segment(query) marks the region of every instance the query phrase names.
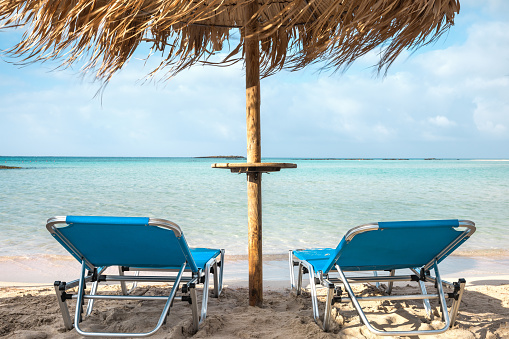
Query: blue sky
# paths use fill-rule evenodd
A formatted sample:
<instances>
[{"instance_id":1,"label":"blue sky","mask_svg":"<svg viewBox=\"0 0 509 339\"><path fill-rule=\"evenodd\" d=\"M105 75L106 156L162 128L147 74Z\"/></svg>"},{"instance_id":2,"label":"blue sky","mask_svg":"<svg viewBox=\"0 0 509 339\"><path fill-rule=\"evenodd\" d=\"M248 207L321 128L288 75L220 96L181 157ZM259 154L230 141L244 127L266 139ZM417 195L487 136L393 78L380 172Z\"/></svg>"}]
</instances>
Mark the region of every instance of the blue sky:
<instances>
[{"instance_id":1,"label":"blue sky","mask_svg":"<svg viewBox=\"0 0 509 339\"><path fill-rule=\"evenodd\" d=\"M372 67L378 59L374 52L360 59L344 74L317 71L313 66L298 72L283 71L262 81L262 157L302 157L509 158L509 1L499 0L483 1L461 0L461 10L452 29L436 43L412 53L403 53L384 77L376 77ZM241 64L226 68L196 66L165 82L143 82L144 77L158 61L152 60L147 64L135 58L109 83L101 98L95 95L101 84L80 77L79 69L52 71L57 64L35 64L21 68L0 59L0 155L69 156L175 156L246 155L245 98L245 81ZM20 38L20 31L0 32L0 49L9 48Z\"/></svg>"}]
</instances>

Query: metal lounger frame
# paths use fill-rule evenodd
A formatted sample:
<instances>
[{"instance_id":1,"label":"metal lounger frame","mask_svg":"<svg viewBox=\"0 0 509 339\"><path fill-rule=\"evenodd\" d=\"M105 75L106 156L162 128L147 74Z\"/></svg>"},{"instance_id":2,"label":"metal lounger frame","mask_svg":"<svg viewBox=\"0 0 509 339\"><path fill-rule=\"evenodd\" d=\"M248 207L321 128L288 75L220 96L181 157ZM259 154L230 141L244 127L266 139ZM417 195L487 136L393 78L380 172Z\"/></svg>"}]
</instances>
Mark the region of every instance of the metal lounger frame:
<instances>
[{"instance_id":1,"label":"metal lounger frame","mask_svg":"<svg viewBox=\"0 0 509 339\"><path fill-rule=\"evenodd\" d=\"M213 273L213 297L217 299L223 290L224 249L220 249L219 261L215 258L211 258L205 265L205 270L199 269L198 272L192 272L184 262L179 269L155 269L140 267L133 267L119 266L119 275L102 275L107 267L95 267L84 259L81 264L81 273L79 278L68 283L55 280L54 287L58 304L63 317L64 325L67 330L76 329L78 334L85 336L120 337L142 337L149 336L157 332L164 323L175 300L185 301L191 304L193 324L193 331L197 331L206 318L208 302L210 278L210 273ZM95 332L83 331L78 324L93 311L94 300L167 300L156 326L151 331L139 333ZM157 282L174 283L169 296L142 296L130 295L138 282ZM100 295L96 293L100 282L120 282L122 295ZM175 276L156 276L140 275L140 271L169 272L177 273ZM65 217L55 217L48 220L47 228L52 232L54 224L66 223ZM201 313L199 310L196 289L196 285L203 283L203 293L201 305ZM67 303L68 299L77 299L76 307L73 319L71 317ZM169 221L158 219L151 219L151 225L164 227ZM89 294L85 293L86 285L89 281L93 283ZM66 292L78 286L77 295ZM86 298L88 302L86 312L83 312L83 303ZM135 275L124 275L124 271L135 271ZM182 296L177 296L180 284L182 284ZM131 289L127 290L126 282L133 282ZM87 267L94 267L93 271L91 270L86 274Z\"/></svg>"},{"instance_id":2,"label":"metal lounger frame","mask_svg":"<svg viewBox=\"0 0 509 339\"><path fill-rule=\"evenodd\" d=\"M471 221L461 220L459 226L466 227L466 231L462 232L449 246L438 254L432 261L420 268L411 268L412 275L395 275L396 270L391 270L390 275L380 276L374 270L374 276L352 276L346 277L340 266L335 263L333 270L324 275L322 271L316 272L311 264L294 256L293 250L289 250L289 262L291 289L296 291L297 295L301 295L303 275L308 273L309 277L314 321L318 323L320 316L317 294L317 286L327 288L327 292L324 313L322 320L323 331L328 331L330 327L332 305L338 302L351 302L356 310L365 326L374 334L384 336L396 336L429 335L443 333L455 324L466 281L461 279L454 283L447 282L441 279L438 268L438 259L447 254L449 250L461 242L463 238L471 236L475 229ZM431 315L430 299L438 299L441 311L441 316L445 324L442 329L431 330L397 331L380 330L373 327L370 323L360 305L359 301L379 300L423 300L425 310L428 319ZM379 287L381 282L388 282L388 288L383 291L390 295L382 296L362 297L356 296L351 287L351 283L366 283L373 282ZM393 283L399 281L418 282L421 294L402 295L392 296L391 294ZM344 237L350 241L356 234L378 229L378 224L369 224L356 227L350 230ZM434 283L437 290L437 294L428 294L424 284L425 280ZM451 287L455 290L451 293L444 293L444 287ZM446 299L454 299L449 311L447 307ZM346 290L348 297L342 297L342 285ZM431 276L429 271L430 267L434 269L435 276ZM297 276L297 283L295 277L294 267L298 267ZM329 273L337 273L339 277L332 277Z\"/></svg>"}]
</instances>

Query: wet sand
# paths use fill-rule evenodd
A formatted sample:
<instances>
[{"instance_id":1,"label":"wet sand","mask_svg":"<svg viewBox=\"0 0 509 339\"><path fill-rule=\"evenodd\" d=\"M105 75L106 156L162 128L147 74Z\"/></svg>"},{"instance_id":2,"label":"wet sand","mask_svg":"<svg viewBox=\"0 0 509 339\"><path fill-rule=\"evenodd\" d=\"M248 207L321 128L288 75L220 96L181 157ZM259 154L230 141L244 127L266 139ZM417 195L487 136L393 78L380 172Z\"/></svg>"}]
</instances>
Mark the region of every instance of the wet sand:
<instances>
[{"instance_id":1,"label":"wet sand","mask_svg":"<svg viewBox=\"0 0 509 339\"><path fill-rule=\"evenodd\" d=\"M80 264L70 256L46 255L30 257L15 256L11 257L0 257L0 286L52 285L55 280L70 281L78 277L80 270ZM467 283L472 284L476 281L483 280L487 277L497 277L509 273L509 254L499 251L473 257L474 253L462 252L458 255L451 255L440 264L440 271L444 279L468 278ZM264 256L264 284L275 284L283 286L289 286L289 271L287 254ZM246 256L230 256L226 255L224 277L225 281L234 286L247 286L248 276L248 262Z\"/></svg>"}]
</instances>

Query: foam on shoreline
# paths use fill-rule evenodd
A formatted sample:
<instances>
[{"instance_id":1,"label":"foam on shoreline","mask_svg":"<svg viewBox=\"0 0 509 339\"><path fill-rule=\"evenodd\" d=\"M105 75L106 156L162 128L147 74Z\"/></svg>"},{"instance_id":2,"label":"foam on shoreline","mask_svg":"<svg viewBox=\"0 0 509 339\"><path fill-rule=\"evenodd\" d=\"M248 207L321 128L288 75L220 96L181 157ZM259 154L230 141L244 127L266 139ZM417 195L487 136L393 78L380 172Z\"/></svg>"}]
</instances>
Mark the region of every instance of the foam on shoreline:
<instances>
[{"instance_id":1,"label":"foam on shoreline","mask_svg":"<svg viewBox=\"0 0 509 339\"><path fill-rule=\"evenodd\" d=\"M57 262L61 261L70 262L76 261L74 258L67 254L50 254L44 253L42 254L19 255L5 256L0 256L0 263L4 262L19 261L27 261L38 260L53 261ZM509 250L503 249L474 249L470 250L457 250L449 256L455 257L456 256L460 257L481 258L509 258ZM288 260L288 252L282 253L271 253L263 255L263 261L273 261ZM248 254L233 254L225 253L225 260L230 261L239 261L248 260Z\"/></svg>"}]
</instances>

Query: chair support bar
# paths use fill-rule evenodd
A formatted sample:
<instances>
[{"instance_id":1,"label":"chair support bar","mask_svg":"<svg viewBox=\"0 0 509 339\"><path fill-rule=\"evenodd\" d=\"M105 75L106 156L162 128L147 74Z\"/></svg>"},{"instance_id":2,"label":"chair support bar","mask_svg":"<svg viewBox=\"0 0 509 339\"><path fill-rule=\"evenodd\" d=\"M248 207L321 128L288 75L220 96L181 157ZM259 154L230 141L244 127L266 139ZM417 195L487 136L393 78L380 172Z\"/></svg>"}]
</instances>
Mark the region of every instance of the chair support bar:
<instances>
[{"instance_id":1,"label":"chair support bar","mask_svg":"<svg viewBox=\"0 0 509 339\"><path fill-rule=\"evenodd\" d=\"M416 275L402 275L398 276L383 276L363 277L365 276L359 277L347 277L348 283L354 283L377 282L386 282L409 281L419 281L419 277ZM342 279L337 278L333 278L329 277L328 281L335 283L343 283Z\"/></svg>"},{"instance_id":2,"label":"chair support bar","mask_svg":"<svg viewBox=\"0 0 509 339\"><path fill-rule=\"evenodd\" d=\"M95 295L89 294L91 295L83 295L83 300L128 300L126 301L133 300L141 300L145 301L156 300L166 300L169 298L165 296L143 296L121 295ZM174 300L182 301L182 296L174 296ZM78 294L73 294L71 299L78 299Z\"/></svg>"},{"instance_id":3,"label":"chair support bar","mask_svg":"<svg viewBox=\"0 0 509 339\"><path fill-rule=\"evenodd\" d=\"M173 277L167 276L169 277L153 276L135 276L113 275L101 275L98 280L101 282L105 281L106 282L118 282L122 281L127 282L125 281L131 282L129 281L142 282L175 282L178 277ZM189 282L192 278L190 277L180 277L181 282Z\"/></svg>"},{"instance_id":4,"label":"chair support bar","mask_svg":"<svg viewBox=\"0 0 509 339\"><path fill-rule=\"evenodd\" d=\"M384 296L378 296L360 297L356 297L358 301L374 301L387 300L391 301L410 300L417 300L434 299L438 299L441 297L437 294L417 294L413 295L406 295ZM341 302L351 301L351 298L347 297L341 297ZM445 298L451 298L447 295L445 295Z\"/></svg>"},{"instance_id":5,"label":"chair support bar","mask_svg":"<svg viewBox=\"0 0 509 339\"><path fill-rule=\"evenodd\" d=\"M121 266L119 267L123 272L132 271L145 271L164 272L171 272L178 273L179 271L179 269L174 269L154 268L150 268L125 266ZM188 268L186 268L185 272L190 271L192 271Z\"/></svg>"}]
</instances>

